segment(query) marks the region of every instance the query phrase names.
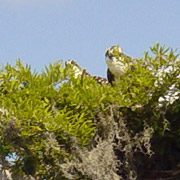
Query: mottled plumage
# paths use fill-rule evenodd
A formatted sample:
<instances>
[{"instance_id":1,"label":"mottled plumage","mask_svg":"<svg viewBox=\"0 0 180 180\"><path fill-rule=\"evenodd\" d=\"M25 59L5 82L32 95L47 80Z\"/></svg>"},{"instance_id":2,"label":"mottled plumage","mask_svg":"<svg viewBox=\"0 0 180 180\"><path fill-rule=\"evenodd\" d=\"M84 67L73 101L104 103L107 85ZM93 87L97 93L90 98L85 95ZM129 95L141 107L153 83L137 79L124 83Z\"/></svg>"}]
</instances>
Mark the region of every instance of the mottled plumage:
<instances>
[{"instance_id":1,"label":"mottled plumage","mask_svg":"<svg viewBox=\"0 0 180 180\"><path fill-rule=\"evenodd\" d=\"M74 77L77 78L77 77L85 75L86 76L90 78L92 78L96 80L99 84L108 84L108 80L105 78L97 76L94 76L90 74L86 71L86 69L79 68L81 67L73 60L69 60L65 62L66 67L67 66L71 66L74 72Z\"/></svg>"}]
</instances>

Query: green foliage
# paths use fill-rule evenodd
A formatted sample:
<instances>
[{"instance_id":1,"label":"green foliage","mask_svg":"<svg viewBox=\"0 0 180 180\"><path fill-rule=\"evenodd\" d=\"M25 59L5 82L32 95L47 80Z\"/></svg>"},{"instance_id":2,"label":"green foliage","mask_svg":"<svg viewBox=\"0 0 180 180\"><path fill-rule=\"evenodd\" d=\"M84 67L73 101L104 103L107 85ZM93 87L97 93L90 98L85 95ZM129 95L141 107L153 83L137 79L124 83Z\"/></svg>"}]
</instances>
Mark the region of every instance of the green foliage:
<instances>
[{"instance_id":1,"label":"green foliage","mask_svg":"<svg viewBox=\"0 0 180 180\"><path fill-rule=\"evenodd\" d=\"M172 163L178 164L180 159L173 155L174 148L179 149L180 133L179 114L180 108L179 93L180 85L179 81L180 61L172 49L167 49L157 44L151 48L151 52L145 52L141 59L137 59L135 64L122 76L120 81L115 83L113 87L109 85L99 85L95 80L82 75L76 77L72 67L67 67L60 61L46 67L42 73L32 72L30 66L25 66L18 60L15 66L5 65L0 71L0 162L3 167L10 170L14 178L19 178L53 179L51 180L62 179L107 180L112 179L116 180L123 179L144 179L146 173L142 167L150 167L150 171L153 171L153 167L158 157L163 158L159 160L164 166L156 165L156 169L161 170L169 170L166 166L163 157L169 153L168 159L174 158ZM168 144L173 145L168 148Z\"/></svg>"}]
</instances>

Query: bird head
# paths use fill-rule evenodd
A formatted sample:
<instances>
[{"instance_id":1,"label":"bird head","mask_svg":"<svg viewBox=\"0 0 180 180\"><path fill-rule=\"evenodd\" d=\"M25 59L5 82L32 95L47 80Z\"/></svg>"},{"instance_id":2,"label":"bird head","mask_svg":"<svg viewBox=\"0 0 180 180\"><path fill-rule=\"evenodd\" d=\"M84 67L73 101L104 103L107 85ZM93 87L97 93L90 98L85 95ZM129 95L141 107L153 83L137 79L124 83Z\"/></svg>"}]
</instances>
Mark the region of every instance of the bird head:
<instances>
[{"instance_id":1,"label":"bird head","mask_svg":"<svg viewBox=\"0 0 180 180\"><path fill-rule=\"evenodd\" d=\"M72 70L69 72L73 73L74 77L77 78L77 77L82 75L84 73L85 69L80 68L80 66L73 60L69 60L65 62L65 66L70 70Z\"/></svg>"},{"instance_id":2,"label":"bird head","mask_svg":"<svg viewBox=\"0 0 180 180\"><path fill-rule=\"evenodd\" d=\"M111 61L114 56L117 60L121 57L122 53L122 50L118 45L116 46L112 46L106 49L105 56L107 58L111 59Z\"/></svg>"}]
</instances>

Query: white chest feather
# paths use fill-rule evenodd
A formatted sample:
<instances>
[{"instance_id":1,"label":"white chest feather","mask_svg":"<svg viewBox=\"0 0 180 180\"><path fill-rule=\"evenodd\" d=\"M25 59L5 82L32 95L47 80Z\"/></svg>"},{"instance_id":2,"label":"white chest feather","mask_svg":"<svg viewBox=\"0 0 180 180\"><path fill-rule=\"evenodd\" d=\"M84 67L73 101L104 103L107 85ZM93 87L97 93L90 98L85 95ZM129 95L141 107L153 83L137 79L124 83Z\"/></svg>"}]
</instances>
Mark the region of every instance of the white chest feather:
<instances>
[{"instance_id":1,"label":"white chest feather","mask_svg":"<svg viewBox=\"0 0 180 180\"><path fill-rule=\"evenodd\" d=\"M128 67L127 64L117 60L115 57L112 57L111 59L108 57L106 57L106 63L108 67L111 72L115 77L115 80L119 79L120 77L121 76L125 73Z\"/></svg>"}]
</instances>

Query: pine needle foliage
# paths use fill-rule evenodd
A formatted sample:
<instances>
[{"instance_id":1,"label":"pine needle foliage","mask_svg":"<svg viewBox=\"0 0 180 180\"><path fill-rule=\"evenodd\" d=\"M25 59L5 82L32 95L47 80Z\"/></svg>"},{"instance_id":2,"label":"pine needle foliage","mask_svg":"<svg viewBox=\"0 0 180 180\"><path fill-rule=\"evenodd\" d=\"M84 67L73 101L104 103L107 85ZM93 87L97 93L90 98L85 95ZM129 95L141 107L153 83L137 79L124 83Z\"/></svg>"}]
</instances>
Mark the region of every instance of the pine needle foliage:
<instances>
[{"instance_id":1,"label":"pine needle foliage","mask_svg":"<svg viewBox=\"0 0 180 180\"><path fill-rule=\"evenodd\" d=\"M48 66L40 73L31 70L30 65L23 65L19 59L14 66L8 64L1 68L0 73L0 157L1 171L9 170L13 179L62 180L107 180L136 179L177 178L180 174L178 170L178 165L180 162L179 149L180 151L180 122L179 118L180 106L180 75L180 61L177 54L170 48L161 47L158 43L150 48L150 52L145 52L142 58L136 60L136 63L126 73L119 82L114 83L114 87L104 84L100 85L94 79L90 78L85 75L75 76L73 69L64 65L62 60Z\"/></svg>"}]
</instances>

